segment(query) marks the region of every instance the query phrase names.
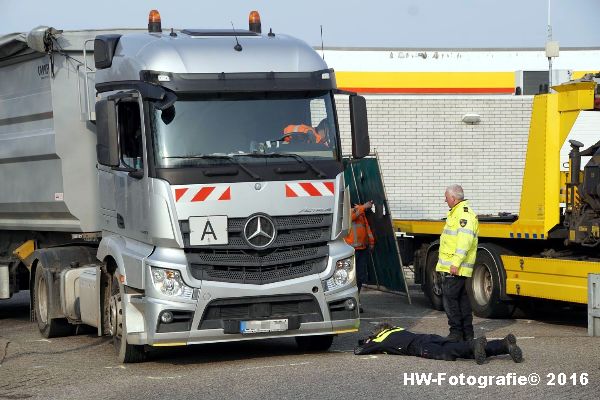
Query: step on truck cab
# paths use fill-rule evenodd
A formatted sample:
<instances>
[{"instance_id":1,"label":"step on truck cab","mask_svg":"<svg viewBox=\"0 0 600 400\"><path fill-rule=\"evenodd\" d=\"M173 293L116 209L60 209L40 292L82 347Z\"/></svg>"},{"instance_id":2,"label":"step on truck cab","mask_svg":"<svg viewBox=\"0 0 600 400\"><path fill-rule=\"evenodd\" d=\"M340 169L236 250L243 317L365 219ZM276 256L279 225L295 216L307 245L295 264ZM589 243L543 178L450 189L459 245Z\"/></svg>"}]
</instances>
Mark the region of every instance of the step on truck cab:
<instances>
[{"instance_id":1,"label":"step on truck cab","mask_svg":"<svg viewBox=\"0 0 600 400\"><path fill-rule=\"evenodd\" d=\"M250 30L213 30L191 29L162 31L159 13L152 11L147 31L78 32L77 41L66 32L42 28L28 34L29 57L4 63L2 99L14 114L1 116L7 123L3 132L14 154L0 154L7 162L0 165L0 174L9 175L8 168L28 170L12 183L14 193L0 197L3 252L2 263L13 279L0 283L11 292L31 286L33 313L44 336L68 335L78 323L97 327L99 335L112 335L119 359L124 362L142 361L149 346L168 346L293 336L303 349L327 349L336 334L356 331L359 325L358 298L352 248L343 241L348 225L349 199L343 177L341 148L334 96L337 92L334 72L312 48L298 39L272 32L261 34L259 15L251 13ZM47 124L38 137L55 140L36 157L22 146L23 121L27 112L17 106L22 96L10 96L28 83L21 71L43 65L49 70L41 90L46 105L37 104ZM365 100L361 96L349 94L354 158L369 154ZM31 191L32 180L42 194Z\"/></svg>"}]
</instances>

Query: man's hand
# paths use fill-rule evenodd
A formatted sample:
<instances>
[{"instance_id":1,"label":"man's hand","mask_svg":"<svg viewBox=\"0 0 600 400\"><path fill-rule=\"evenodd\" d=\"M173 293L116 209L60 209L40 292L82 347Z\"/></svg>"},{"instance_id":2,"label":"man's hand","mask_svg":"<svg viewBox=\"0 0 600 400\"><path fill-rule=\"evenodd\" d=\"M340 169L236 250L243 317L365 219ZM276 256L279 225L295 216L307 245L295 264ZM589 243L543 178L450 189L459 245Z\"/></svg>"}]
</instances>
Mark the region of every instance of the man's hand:
<instances>
[{"instance_id":1,"label":"man's hand","mask_svg":"<svg viewBox=\"0 0 600 400\"><path fill-rule=\"evenodd\" d=\"M457 267L453 265L450 268L450 274L453 275L458 275L458 267Z\"/></svg>"},{"instance_id":2,"label":"man's hand","mask_svg":"<svg viewBox=\"0 0 600 400\"><path fill-rule=\"evenodd\" d=\"M369 209L372 208L373 204L373 201L371 200L363 204L363 207L364 205L365 209Z\"/></svg>"}]
</instances>

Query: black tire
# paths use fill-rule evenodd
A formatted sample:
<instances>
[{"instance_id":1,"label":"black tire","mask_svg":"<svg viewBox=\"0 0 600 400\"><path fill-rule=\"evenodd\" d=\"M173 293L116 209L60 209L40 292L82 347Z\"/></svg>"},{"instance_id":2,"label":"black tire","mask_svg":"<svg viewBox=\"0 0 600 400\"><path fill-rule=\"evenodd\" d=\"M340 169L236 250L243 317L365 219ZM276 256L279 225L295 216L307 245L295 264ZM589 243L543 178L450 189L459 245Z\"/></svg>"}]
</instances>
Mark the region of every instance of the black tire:
<instances>
[{"instance_id":1,"label":"black tire","mask_svg":"<svg viewBox=\"0 0 600 400\"><path fill-rule=\"evenodd\" d=\"M467 281L467 289L474 314L479 317L486 318L508 318L514 310L513 306L509 303L501 300L501 284L500 279L503 279L500 270L502 267L500 259L500 254L496 254L491 246L489 249L481 249L478 251L472 277ZM494 251L494 255L489 253Z\"/></svg>"},{"instance_id":2,"label":"black tire","mask_svg":"<svg viewBox=\"0 0 600 400\"><path fill-rule=\"evenodd\" d=\"M435 250L428 253L425 269L425 275L423 280L422 289L425 295L429 300L432 306L435 310L442 311L443 309L442 286L442 278L440 273L435 271L439 255L439 251Z\"/></svg>"},{"instance_id":3,"label":"black tire","mask_svg":"<svg viewBox=\"0 0 600 400\"><path fill-rule=\"evenodd\" d=\"M38 328L43 337L48 338L68 336L74 334L75 326L70 324L65 318L49 318L49 307L50 301L49 297L50 289L46 278L44 266L39 262L35 271L34 283L33 304L34 313Z\"/></svg>"},{"instance_id":4,"label":"black tire","mask_svg":"<svg viewBox=\"0 0 600 400\"><path fill-rule=\"evenodd\" d=\"M298 347L301 351L316 352L322 351L326 351L332 346L334 335L321 335L319 336L300 336L295 338Z\"/></svg>"},{"instance_id":5,"label":"black tire","mask_svg":"<svg viewBox=\"0 0 600 400\"><path fill-rule=\"evenodd\" d=\"M118 281L114 275L111 282L111 298L109 302L109 313L110 317L109 324L115 350L119 361L123 363L136 363L145 362L147 355L143 345L134 345L127 343L126 337L127 333L126 321L124 309L122 308L123 286Z\"/></svg>"}]
</instances>

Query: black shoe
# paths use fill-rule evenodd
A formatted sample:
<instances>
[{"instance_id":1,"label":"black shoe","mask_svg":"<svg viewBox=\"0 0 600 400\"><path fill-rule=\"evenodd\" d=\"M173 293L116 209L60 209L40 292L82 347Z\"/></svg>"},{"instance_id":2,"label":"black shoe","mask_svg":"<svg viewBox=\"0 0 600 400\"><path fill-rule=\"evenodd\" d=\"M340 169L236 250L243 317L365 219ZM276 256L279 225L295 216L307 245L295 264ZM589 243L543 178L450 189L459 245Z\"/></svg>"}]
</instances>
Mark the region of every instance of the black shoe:
<instances>
[{"instance_id":1,"label":"black shoe","mask_svg":"<svg viewBox=\"0 0 600 400\"><path fill-rule=\"evenodd\" d=\"M361 314L365 312L362 306L360 306L359 309L359 313L361 313Z\"/></svg>"},{"instance_id":2,"label":"black shoe","mask_svg":"<svg viewBox=\"0 0 600 400\"><path fill-rule=\"evenodd\" d=\"M486 352L487 339L483 336L478 338L474 339L470 342L472 347L473 355L475 360L478 365L484 364L487 357Z\"/></svg>"},{"instance_id":3,"label":"black shoe","mask_svg":"<svg viewBox=\"0 0 600 400\"><path fill-rule=\"evenodd\" d=\"M459 342L463 341L463 337L462 334L458 333L450 333L446 338L445 336L446 341L453 342Z\"/></svg>"},{"instance_id":4,"label":"black shoe","mask_svg":"<svg viewBox=\"0 0 600 400\"><path fill-rule=\"evenodd\" d=\"M507 353L511 355L512 360L516 363L521 363L523 360L523 356L521 348L516 344L516 337L510 332L503 340Z\"/></svg>"}]
</instances>

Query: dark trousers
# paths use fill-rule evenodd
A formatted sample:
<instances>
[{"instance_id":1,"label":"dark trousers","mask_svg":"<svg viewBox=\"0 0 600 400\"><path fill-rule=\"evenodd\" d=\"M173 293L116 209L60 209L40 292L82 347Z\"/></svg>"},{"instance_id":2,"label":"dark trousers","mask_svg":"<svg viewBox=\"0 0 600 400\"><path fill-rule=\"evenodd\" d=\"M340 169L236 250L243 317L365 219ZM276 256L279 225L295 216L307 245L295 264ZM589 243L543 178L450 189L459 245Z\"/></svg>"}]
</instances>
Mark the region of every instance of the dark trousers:
<instances>
[{"instance_id":1,"label":"dark trousers","mask_svg":"<svg viewBox=\"0 0 600 400\"><path fill-rule=\"evenodd\" d=\"M357 286L360 293L362 285L366 282L368 278L368 274L367 272L368 266L369 250L367 249L360 250L355 248L355 257L357 280Z\"/></svg>"},{"instance_id":2,"label":"dark trousers","mask_svg":"<svg viewBox=\"0 0 600 400\"><path fill-rule=\"evenodd\" d=\"M466 282L467 278L458 276L446 275L443 282L443 303L448 319L449 330L451 335L461 336L465 338L472 338L474 334L472 322L473 318L472 311L466 288Z\"/></svg>"},{"instance_id":3,"label":"dark trousers","mask_svg":"<svg viewBox=\"0 0 600 400\"><path fill-rule=\"evenodd\" d=\"M408 347L407 354L413 356L439 360L453 361L459 358L472 359L474 356L470 342L450 342L445 338L438 335L424 334L418 334ZM508 354L505 344L500 340L493 340L488 342L485 350L487 357L504 354Z\"/></svg>"}]
</instances>

